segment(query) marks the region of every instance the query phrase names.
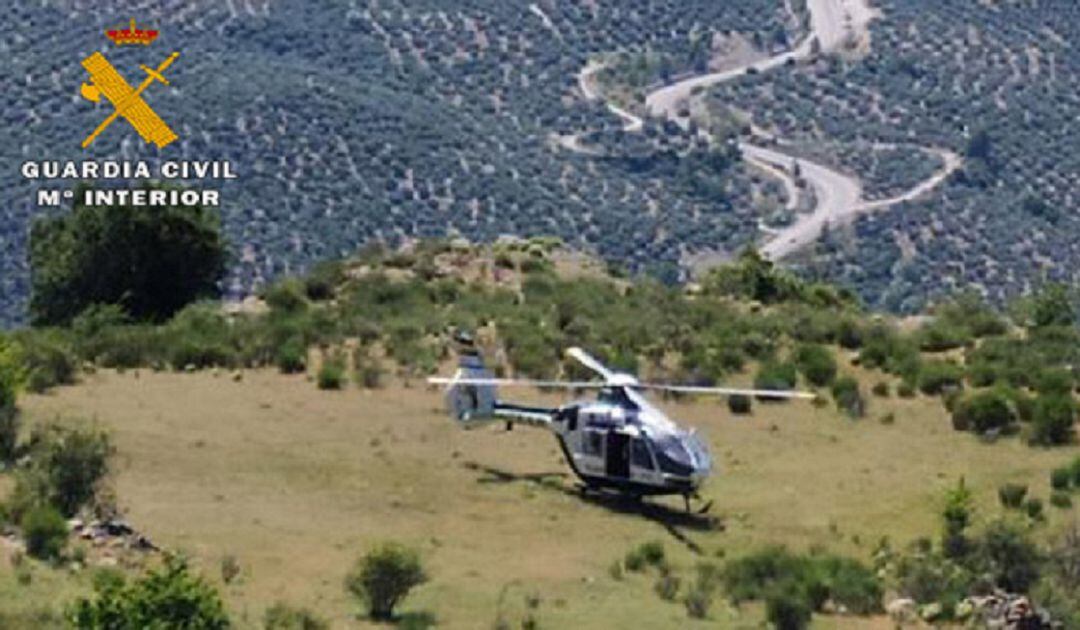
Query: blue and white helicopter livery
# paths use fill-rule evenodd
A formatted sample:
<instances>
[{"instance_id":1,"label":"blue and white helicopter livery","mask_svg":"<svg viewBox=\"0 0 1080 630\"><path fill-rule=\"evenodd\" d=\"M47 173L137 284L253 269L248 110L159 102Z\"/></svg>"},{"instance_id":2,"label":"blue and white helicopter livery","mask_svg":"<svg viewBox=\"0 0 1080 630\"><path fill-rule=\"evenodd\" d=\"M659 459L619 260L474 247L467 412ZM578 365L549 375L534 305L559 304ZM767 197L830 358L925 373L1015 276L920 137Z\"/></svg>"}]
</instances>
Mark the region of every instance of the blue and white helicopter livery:
<instances>
[{"instance_id":1,"label":"blue and white helicopter livery","mask_svg":"<svg viewBox=\"0 0 1080 630\"><path fill-rule=\"evenodd\" d=\"M579 348L569 348L566 354L602 377L600 381L549 381L494 378L470 340L463 340L458 371L450 378L437 377L428 379L429 384L446 386L447 407L453 418L467 429L495 421L505 421L509 430L516 423L546 428L554 433L568 464L587 489L613 492L636 499L646 496L683 495L688 511L690 502L712 471L712 461L707 445L695 431L682 429L643 395L646 390L703 395L740 395L779 398L813 398L813 394L800 392L673 385L641 382L633 375L614 372ZM555 408L525 406L498 399L497 387L530 387L598 390L598 399L572 402Z\"/></svg>"}]
</instances>

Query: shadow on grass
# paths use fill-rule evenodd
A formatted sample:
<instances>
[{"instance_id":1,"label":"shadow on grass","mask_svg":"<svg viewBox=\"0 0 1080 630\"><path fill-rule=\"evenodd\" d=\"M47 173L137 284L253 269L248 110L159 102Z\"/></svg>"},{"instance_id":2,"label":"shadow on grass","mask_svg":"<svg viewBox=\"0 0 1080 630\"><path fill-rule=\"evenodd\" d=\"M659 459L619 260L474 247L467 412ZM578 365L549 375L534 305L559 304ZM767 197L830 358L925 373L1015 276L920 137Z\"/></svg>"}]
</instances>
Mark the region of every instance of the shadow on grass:
<instances>
[{"instance_id":1,"label":"shadow on grass","mask_svg":"<svg viewBox=\"0 0 1080 630\"><path fill-rule=\"evenodd\" d=\"M462 464L466 469L482 473L476 482L483 484L499 484L522 483L534 485L542 489L563 494L614 513L641 516L662 526L678 541L697 554L703 553L701 547L687 536L681 529L700 532L724 531L724 522L718 517L672 508L664 504L612 492L589 489L580 484L570 485L564 482L571 476L562 472L515 473L469 461Z\"/></svg>"}]
</instances>

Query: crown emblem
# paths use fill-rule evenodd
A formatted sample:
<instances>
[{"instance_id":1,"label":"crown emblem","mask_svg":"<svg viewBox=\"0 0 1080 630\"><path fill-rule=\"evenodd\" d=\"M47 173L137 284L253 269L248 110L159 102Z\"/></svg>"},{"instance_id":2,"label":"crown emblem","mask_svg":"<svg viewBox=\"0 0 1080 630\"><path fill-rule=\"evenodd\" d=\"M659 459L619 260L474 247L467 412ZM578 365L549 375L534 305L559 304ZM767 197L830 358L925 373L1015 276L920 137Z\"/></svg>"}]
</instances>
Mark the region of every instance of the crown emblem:
<instances>
[{"instance_id":1,"label":"crown emblem","mask_svg":"<svg viewBox=\"0 0 1080 630\"><path fill-rule=\"evenodd\" d=\"M149 30L137 28L135 20L131 19L129 27L124 29L116 29L106 31L106 36L117 45L148 45L154 41L159 35L159 30Z\"/></svg>"}]
</instances>

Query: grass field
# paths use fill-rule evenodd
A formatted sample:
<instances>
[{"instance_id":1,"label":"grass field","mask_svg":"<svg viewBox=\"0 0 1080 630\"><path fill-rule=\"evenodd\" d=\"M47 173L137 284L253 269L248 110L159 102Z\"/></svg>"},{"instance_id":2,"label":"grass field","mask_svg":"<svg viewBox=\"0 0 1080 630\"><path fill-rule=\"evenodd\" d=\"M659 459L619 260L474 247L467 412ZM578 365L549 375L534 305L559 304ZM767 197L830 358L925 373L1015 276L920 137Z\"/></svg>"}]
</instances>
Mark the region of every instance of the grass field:
<instances>
[{"instance_id":1,"label":"grass field","mask_svg":"<svg viewBox=\"0 0 1080 630\"><path fill-rule=\"evenodd\" d=\"M952 430L938 400L872 399L868 418L852 423L835 410L804 403L756 405L753 417L732 417L722 402L705 401L662 404L674 417L706 433L719 471L704 490L719 524L685 515L679 499L639 512L614 504L579 498L553 437L531 429L461 431L442 413L440 392L395 384L379 391L320 392L310 380L264 371L244 373L242 382L208 372L188 374L140 372L90 374L81 385L21 400L29 421L96 422L112 431L117 448L115 488L130 521L162 546L188 551L198 567L222 588L236 619L244 626L257 626L265 609L279 599L318 610L337 627L366 627L341 586L352 561L375 541L394 538L420 548L432 579L405 602L404 612L433 614L442 628L492 628L499 612L516 628L525 614L527 595L540 598L534 613L542 628L605 628L760 627L761 613L755 606L736 610L718 600L708 621L691 622L681 604L663 602L651 589L655 575L609 576L608 567L635 544L660 539L685 582L700 559L736 555L770 542L803 549L816 544L866 560L882 535L901 545L920 535L937 535L941 492L963 475L975 492L983 519L997 513L996 488L1004 481L1023 481L1044 501L1049 492L1048 471L1075 456L1077 449L1035 450L1012 438L991 445ZM87 578L37 566L31 585L18 585L7 562L0 564L0 600L17 611L59 606L86 587ZM822 617L815 623L822 628L888 628L885 619ZM231 554L243 567L238 581L221 586L220 561ZM1075 515L1051 508L1046 532ZM524 391L522 399L555 404L560 398ZM878 418L894 412L895 424L882 424Z\"/></svg>"}]
</instances>

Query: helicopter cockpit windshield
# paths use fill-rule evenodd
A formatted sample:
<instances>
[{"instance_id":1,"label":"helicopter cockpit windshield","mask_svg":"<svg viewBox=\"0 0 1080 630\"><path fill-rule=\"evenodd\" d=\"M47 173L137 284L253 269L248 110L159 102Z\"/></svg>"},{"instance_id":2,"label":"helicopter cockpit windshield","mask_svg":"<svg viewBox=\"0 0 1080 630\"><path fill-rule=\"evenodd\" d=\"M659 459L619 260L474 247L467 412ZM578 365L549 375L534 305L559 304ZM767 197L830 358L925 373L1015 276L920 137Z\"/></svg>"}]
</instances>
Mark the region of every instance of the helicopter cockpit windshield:
<instances>
[{"instance_id":1,"label":"helicopter cockpit windshield","mask_svg":"<svg viewBox=\"0 0 1080 630\"><path fill-rule=\"evenodd\" d=\"M664 434L653 439L657 461L661 470L666 473L687 477L697 474L707 473L711 466L711 459L705 446L698 436L691 432L673 434Z\"/></svg>"}]
</instances>

